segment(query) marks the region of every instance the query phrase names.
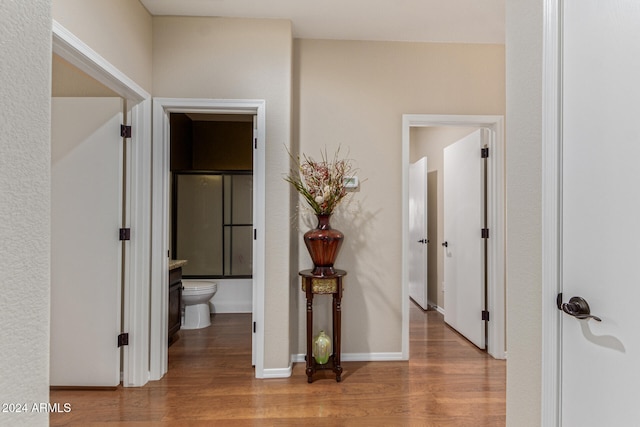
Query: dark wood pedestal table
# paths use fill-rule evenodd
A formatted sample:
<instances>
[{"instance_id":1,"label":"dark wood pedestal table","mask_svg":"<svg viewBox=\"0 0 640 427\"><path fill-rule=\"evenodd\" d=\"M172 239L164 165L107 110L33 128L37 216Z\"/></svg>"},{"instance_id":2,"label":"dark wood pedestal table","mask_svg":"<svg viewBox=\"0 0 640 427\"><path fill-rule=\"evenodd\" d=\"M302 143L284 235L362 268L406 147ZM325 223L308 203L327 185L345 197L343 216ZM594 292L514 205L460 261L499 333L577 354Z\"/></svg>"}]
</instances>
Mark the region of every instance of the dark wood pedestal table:
<instances>
[{"instance_id":1,"label":"dark wood pedestal table","mask_svg":"<svg viewBox=\"0 0 640 427\"><path fill-rule=\"evenodd\" d=\"M342 278L348 273L343 270L335 270L334 274L316 275L312 274L312 270L303 270L298 273L302 278L302 289L306 296L307 308L307 335L306 371L308 383L311 383L313 375L317 370L324 369L332 369L336 376L336 381L340 383L343 370L340 363L341 347L341 302L343 289ZM333 353L326 364L320 364L316 362L313 356L313 302L314 294L332 294L333 298L332 320L333 326Z\"/></svg>"}]
</instances>

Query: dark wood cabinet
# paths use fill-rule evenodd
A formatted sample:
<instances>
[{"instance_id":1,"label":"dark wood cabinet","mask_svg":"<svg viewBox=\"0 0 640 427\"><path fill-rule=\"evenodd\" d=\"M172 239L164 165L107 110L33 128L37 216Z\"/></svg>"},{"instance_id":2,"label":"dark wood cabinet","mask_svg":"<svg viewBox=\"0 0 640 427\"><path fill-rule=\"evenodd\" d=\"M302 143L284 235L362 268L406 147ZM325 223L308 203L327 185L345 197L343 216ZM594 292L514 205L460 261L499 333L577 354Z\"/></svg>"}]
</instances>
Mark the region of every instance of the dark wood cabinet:
<instances>
[{"instance_id":1,"label":"dark wood cabinet","mask_svg":"<svg viewBox=\"0 0 640 427\"><path fill-rule=\"evenodd\" d=\"M169 284L168 313L168 344L170 345L178 338L174 335L180 330L181 322L181 305L182 283L181 281L182 277L182 266L169 271Z\"/></svg>"}]
</instances>

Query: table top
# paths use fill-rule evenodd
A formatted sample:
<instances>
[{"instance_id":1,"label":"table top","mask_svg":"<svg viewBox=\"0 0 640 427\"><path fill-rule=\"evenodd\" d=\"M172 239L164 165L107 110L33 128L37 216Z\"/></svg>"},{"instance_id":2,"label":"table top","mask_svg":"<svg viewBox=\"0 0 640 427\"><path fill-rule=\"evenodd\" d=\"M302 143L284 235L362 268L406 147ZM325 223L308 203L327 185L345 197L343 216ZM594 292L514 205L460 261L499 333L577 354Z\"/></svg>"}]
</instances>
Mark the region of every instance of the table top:
<instances>
[{"instance_id":1,"label":"table top","mask_svg":"<svg viewBox=\"0 0 640 427\"><path fill-rule=\"evenodd\" d=\"M308 270L303 270L299 272L299 275L304 277L319 278L329 279L334 278L345 276L348 274L345 270L334 269L334 274L324 275L320 275L312 274L312 270L310 269L306 269Z\"/></svg>"}]
</instances>

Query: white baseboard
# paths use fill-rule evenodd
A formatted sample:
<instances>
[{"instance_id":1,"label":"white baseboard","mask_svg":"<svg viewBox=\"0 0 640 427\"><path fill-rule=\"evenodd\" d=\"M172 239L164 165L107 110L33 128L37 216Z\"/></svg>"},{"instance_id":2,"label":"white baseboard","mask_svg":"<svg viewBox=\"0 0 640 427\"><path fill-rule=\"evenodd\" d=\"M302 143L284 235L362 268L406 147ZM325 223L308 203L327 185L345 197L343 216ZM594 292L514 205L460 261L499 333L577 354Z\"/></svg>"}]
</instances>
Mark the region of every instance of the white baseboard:
<instances>
[{"instance_id":1,"label":"white baseboard","mask_svg":"<svg viewBox=\"0 0 640 427\"><path fill-rule=\"evenodd\" d=\"M266 369L268 368L263 369L263 377L261 377L265 379L280 378L287 378L291 376L292 372L292 366L291 362L287 368L276 368Z\"/></svg>"},{"instance_id":2,"label":"white baseboard","mask_svg":"<svg viewBox=\"0 0 640 427\"><path fill-rule=\"evenodd\" d=\"M438 306L437 304L430 301L427 301L427 303L430 307L435 309L438 312L444 316L445 312L443 308Z\"/></svg>"},{"instance_id":3,"label":"white baseboard","mask_svg":"<svg viewBox=\"0 0 640 427\"><path fill-rule=\"evenodd\" d=\"M399 361L403 360L401 352L386 352L384 353L343 353L341 356L341 361L345 362L368 361ZM301 363L305 362L305 354L293 354L292 357L292 362L297 363Z\"/></svg>"}]
</instances>

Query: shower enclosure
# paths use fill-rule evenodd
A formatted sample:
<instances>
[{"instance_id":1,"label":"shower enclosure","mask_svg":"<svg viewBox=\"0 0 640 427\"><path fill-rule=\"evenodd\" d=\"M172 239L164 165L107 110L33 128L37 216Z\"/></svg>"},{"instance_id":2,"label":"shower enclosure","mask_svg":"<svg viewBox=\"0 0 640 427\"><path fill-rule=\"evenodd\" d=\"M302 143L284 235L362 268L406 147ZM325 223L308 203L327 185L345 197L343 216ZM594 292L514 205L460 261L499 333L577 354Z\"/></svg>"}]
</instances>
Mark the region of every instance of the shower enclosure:
<instances>
[{"instance_id":1,"label":"shower enclosure","mask_svg":"<svg viewBox=\"0 0 640 427\"><path fill-rule=\"evenodd\" d=\"M183 267L183 277L188 278L252 278L253 211L252 207L253 171L216 172L208 171L182 171L173 173L172 214L172 251L176 259L188 259L188 264Z\"/></svg>"}]
</instances>

